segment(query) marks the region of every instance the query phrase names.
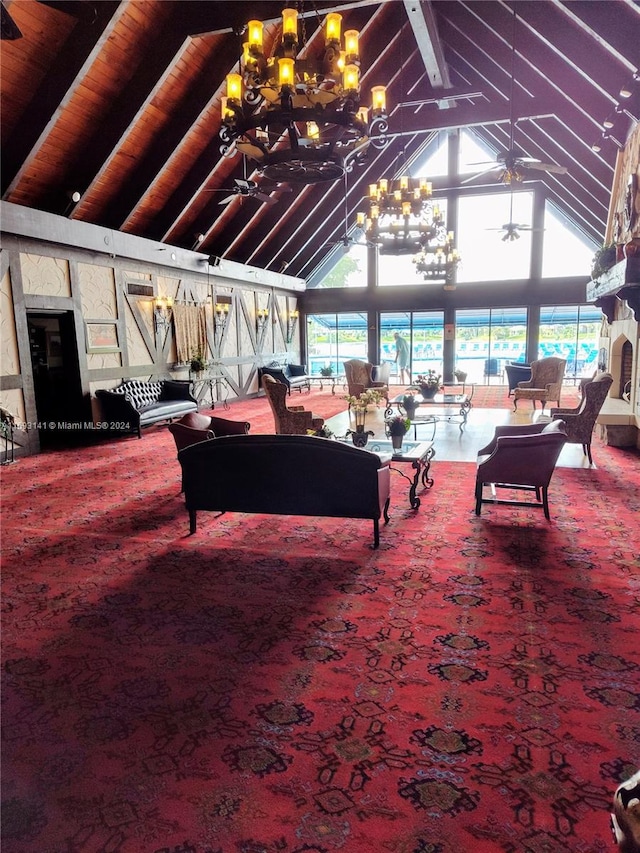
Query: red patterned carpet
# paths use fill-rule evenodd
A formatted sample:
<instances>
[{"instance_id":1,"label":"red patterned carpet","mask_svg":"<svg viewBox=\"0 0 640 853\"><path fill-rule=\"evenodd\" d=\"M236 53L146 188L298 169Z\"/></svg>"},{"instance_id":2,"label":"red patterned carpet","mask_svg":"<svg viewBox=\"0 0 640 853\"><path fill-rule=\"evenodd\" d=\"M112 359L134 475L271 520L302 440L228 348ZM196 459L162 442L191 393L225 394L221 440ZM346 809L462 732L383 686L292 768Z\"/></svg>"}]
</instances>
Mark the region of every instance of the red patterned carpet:
<instances>
[{"instance_id":1,"label":"red patterned carpet","mask_svg":"<svg viewBox=\"0 0 640 853\"><path fill-rule=\"evenodd\" d=\"M473 464L434 462L435 484L416 513L408 508L405 480L394 474L390 525L381 528L381 548L371 551L370 521L202 513L197 534L190 538L173 444L164 428L152 428L142 436L24 459L3 469L3 853L446 853L508 851L601 853L613 849L607 817L613 790L636 770L640 748L640 665L637 657L640 602L637 521L640 514L640 460L635 452L599 447L597 470L558 468L551 487L551 524L538 509L490 507L477 519L473 512Z\"/></svg>"}]
</instances>

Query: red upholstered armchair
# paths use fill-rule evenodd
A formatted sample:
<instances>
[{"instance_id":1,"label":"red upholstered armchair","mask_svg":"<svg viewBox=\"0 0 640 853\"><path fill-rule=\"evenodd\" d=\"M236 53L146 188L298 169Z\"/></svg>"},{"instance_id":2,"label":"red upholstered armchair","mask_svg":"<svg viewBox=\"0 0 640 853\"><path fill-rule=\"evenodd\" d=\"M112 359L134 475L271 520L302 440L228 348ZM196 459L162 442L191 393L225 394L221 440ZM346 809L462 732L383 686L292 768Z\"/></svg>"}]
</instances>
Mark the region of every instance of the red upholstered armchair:
<instances>
[{"instance_id":1,"label":"red upholstered armchair","mask_svg":"<svg viewBox=\"0 0 640 853\"><path fill-rule=\"evenodd\" d=\"M250 427L250 422L236 421L202 414L197 411L184 416L179 420L168 425L168 429L173 436L178 451L186 447L221 436L248 434Z\"/></svg>"},{"instance_id":2,"label":"red upholstered armchair","mask_svg":"<svg viewBox=\"0 0 640 853\"><path fill-rule=\"evenodd\" d=\"M514 426L508 425L496 427L493 440L478 452L475 494L476 503L475 512L480 516L482 504L509 504L517 506L537 506L543 508L546 519L550 520L548 501L548 487L558 458L567 438L562 419L547 424L541 423ZM535 501L499 500L495 495L498 488L535 492ZM490 486L492 497L484 497L484 486Z\"/></svg>"},{"instance_id":3,"label":"red upholstered armchair","mask_svg":"<svg viewBox=\"0 0 640 853\"><path fill-rule=\"evenodd\" d=\"M282 435L306 435L309 430L319 430L324 424L324 419L301 406L287 406L286 399L288 392L287 386L279 382L269 375L265 373L260 380L273 413L275 425L275 434Z\"/></svg>"},{"instance_id":4,"label":"red upholstered armchair","mask_svg":"<svg viewBox=\"0 0 640 853\"><path fill-rule=\"evenodd\" d=\"M250 428L249 422L231 420L212 416L208 416L195 411L184 416L179 420L169 425L168 429L173 435L178 450L195 443L215 437L248 433Z\"/></svg>"}]
</instances>

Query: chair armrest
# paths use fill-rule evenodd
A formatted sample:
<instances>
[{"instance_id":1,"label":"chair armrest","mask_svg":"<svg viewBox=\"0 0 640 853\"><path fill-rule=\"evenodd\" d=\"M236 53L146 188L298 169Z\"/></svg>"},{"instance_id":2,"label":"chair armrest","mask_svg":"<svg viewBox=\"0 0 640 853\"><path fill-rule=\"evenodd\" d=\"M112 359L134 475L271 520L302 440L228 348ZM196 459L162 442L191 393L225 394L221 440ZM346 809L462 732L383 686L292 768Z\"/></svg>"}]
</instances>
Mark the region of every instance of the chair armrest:
<instances>
[{"instance_id":1,"label":"chair armrest","mask_svg":"<svg viewBox=\"0 0 640 853\"><path fill-rule=\"evenodd\" d=\"M130 418L139 419L139 412L131 402L124 394L118 393L103 389L96 390L96 398L99 400L105 420L119 420L125 418Z\"/></svg>"},{"instance_id":2,"label":"chair armrest","mask_svg":"<svg viewBox=\"0 0 640 853\"><path fill-rule=\"evenodd\" d=\"M250 429L250 422L236 421L212 416L210 419L210 428L217 437L231 435L248 434Z\"/></svg>"}]
</instances>

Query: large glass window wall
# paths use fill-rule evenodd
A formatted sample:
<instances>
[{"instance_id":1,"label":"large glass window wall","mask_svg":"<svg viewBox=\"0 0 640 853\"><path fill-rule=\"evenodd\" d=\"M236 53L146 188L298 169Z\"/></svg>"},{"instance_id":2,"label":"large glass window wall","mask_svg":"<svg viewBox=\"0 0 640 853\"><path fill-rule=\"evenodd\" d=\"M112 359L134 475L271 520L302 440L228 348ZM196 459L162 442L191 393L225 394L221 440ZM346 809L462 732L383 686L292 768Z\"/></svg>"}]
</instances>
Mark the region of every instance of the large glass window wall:
<instances>
[{"instance_id":1,"label":"large glass window wall","mask_svg":"<svg viewBox=\"0 0 640 853\"><path fill-rule=\"evenodd\" d=\"M410 361L408 366L409 376L414 377L431 369L443 374L443 353L444 313L440 311L418 311L414 312L381 312L380 317L380 360L389 364L392 384L401 383L396 357L395 333L398 332L409 343Z\"/></svg>"},{"instance_id":2,"label":"large glass window wall","mask_svg":"<svg viewBox=\"0 0 640 853\"><path fill-rule=\"evenodd\" d=\"M504 366L510 361L525 361L527 326L527 309L498 309L480 310L456 310L455 339L455 369L463 371L467 374L467 381L478 384L500 384L504 382Z\"/></svg>"},{"instance_id":3,"label":"large glass window wall","mask_svg":"<svg viewBox=\"0 0 640 853\"><path fill-rule=\"evenodd\" d=\"M588 305L541 307L538 358L554 356L566 359L565 378L590 376L597 368L598 345L602 316L600 309L595 306Z\"/></svg>"},{"instance_id":4,"label":"large glass window wall","mask_svg":"<svg viewBox=\"0 0 640 853\"><path fill-rule=\"evenodd\" d=\"M308 351L307 366L311 375L319 375L322 368L331 367L336 375L343 374L343 361L353 358L367 359L367 315L362 313L310 314L307 319L307 335Z\"/></svg>"}]
</instances>

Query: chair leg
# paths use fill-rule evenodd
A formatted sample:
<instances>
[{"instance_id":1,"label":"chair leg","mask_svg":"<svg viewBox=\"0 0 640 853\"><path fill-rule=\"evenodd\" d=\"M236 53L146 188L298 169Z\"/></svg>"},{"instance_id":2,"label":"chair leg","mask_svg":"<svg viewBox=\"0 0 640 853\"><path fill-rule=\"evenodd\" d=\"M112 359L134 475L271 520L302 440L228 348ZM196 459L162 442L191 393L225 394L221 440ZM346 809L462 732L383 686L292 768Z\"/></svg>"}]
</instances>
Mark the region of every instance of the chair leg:
<instances>
[{"instance_id":1,"label":"chair leg","mask_svg":"<svg viewBox=\"0 0 640 853\"><path fill-rule=\"evenodd\" d=\"M374 538L373 549L377 549L379 546L379 523L378 519L373 519L374 533Z\"/></svg>"},{"instance_id":2,"label":"chair leg","mask_svg":"<svg viewBox=\"0 0 640 853\"><path fill-rule=\"evenodd\" d=\"M593 463L591 449L591 444L589 443L585 445L583 445L583 449L584 451L588 457L590 467Z\"/></svg>"},{"instance_id":3,"label":"chair leg","mask_svg":"<svg viewBox=\"0 0 640 853\"><path fill-rule=\"evenodd\" d=\"M482 492L483 484L479 482L476 482L475 497L476 501L475 512L476 516L480 516L481 512L482 496Z\"/></svg>"},{"instance_id":4,"label":"chair leg","mask_svg":"<svg viewBox=\"0 0 640 853\"><path fill-rule=\"evenodd\" d=\"M550 517L548 501L548 496L547 487L542 487L543 504L543 508L545 517L550 522Z\"/></svg>"}]
</instances>

